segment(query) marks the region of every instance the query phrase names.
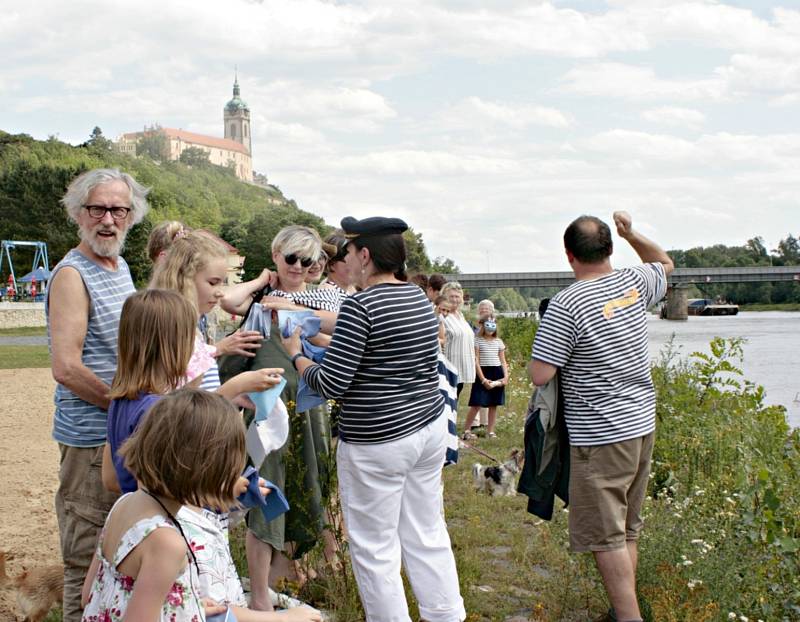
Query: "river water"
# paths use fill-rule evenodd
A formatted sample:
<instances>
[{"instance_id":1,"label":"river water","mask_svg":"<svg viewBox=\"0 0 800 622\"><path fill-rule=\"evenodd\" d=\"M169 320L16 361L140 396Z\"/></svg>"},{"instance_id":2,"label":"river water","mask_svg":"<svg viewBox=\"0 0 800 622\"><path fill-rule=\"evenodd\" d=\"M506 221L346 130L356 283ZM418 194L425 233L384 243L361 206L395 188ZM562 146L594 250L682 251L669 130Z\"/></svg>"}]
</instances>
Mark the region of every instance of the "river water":
<instances>
[{"instance_id":1,"label":"river water","mask_svg":"<svg viewBox=\"0 0 800 622\"><path fill-rule=\"evenodd\" d=\"M688 357L692 352L699 351L710 353L709 342L714 337L744 337L747 341L744 345L744 360L741 366L746 379L765 387L767 404L779 404L786 407L788 422L794 427L800 427L800 312L742 312L735 316L705 317L692 316L686 321L672 321L662 320L653 315L649 316L649 336L651 356L656 357L672 335L682 357Z\"/></svg>"}]
</instances>

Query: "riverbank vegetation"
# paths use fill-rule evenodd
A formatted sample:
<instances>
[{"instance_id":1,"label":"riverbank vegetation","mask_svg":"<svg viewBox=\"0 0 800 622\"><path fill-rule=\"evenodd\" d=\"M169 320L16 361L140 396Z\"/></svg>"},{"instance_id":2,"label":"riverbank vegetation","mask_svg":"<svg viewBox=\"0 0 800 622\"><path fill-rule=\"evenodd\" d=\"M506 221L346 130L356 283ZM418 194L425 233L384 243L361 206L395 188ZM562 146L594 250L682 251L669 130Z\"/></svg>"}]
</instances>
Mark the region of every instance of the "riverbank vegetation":
<instances>
[{"instance_id":1,"label":"riverbank vegetation","mask_svg":"<svg viewBox=\"0 0 800 622\"><path fill-rule=\"evenodd\" d=\"M800 240L790 233L772 251L768 250L763 239L757 236L748 240L741 246L714 245L709 247L698 247L686 250L668 250L677 268L781 266L800 265ZM790 281L773 283L749 283L705 284L701 287L693 286L689 292L689 297L720 299L739 304L757 303L762 304L800 304L800 283Z\"/></svg>"},{"instance_id":2,"label":"riverbank vegetation","mask_svg":"<svg viewBox=\"0 0 800 622\"><path fill-rule=\"evenodd\" d=\"M705 352L685 353L668 346L652 369L658 400L658 428L650 485L644 509L646 525L640 545L639 594L645 620L663 622L723 620L800 620L800 492L795 484L800 478L800 435L787 427L784 408L765 404L763 389L747 381L741 375L742 341L714 339ZM471 469L473 462L490 463L484 455L462 448L458 465L445 468L445 510L470 621L581 621L601 618L608 607L598 573L589 556L568 553L567 514L558 502L553 522L545 522L526 512L526 497L488 497L473 490ZM496 439L479 438L475 447L503 461L512 449L522 447L522 429L531 388L525 370L535 325L528 319L503 319L500 328L508 348L513 380L509 387L507 407L501 408ZM354 622L363 618L345 554L343 572L322 573L298 593L335 614L337 622ZM242 554L239 567L246 573Z\"/></svg>"},{"instance_id":3,"label":"riverbank vegetation","mask_svg":"<svg viewBox=\"0 0 800 622\"><path fill-rule=\"evenodd\" d=\"M771 311L794 312L800 311L800 302L796 303L774 304L764 304L756 303L740 305L740 311L747 311L758 312Z\"/></svg>"}]
</instances>

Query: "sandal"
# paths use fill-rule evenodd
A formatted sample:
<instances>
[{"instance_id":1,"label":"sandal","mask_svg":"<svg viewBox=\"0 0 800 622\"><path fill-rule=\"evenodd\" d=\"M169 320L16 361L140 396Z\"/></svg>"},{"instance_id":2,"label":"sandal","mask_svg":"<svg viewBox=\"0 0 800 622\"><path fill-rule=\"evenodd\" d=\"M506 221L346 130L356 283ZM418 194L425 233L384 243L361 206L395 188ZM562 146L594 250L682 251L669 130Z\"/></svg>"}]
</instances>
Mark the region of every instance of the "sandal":
<instances>
[{"instance_id":1,"label":"sandal","mask_svg":"<svg viewBox=\"0 0 800 622\"><path fill-rule=\"evenodd\" d=\"M489 432L487 435L488 438L497 438L497 436L495 432Z\"/></svg>"},{"instance_id":2,"label":"sandal","mask_svg":"<svg viewBox=\"0 0 800 622\"><path fill-rule=\"evenodd\" d=\"M478 437L476 435L468 431L466 431L461 435L461 440L465 441L469 441L474 440Z\"/></svg>"}]
</instances>

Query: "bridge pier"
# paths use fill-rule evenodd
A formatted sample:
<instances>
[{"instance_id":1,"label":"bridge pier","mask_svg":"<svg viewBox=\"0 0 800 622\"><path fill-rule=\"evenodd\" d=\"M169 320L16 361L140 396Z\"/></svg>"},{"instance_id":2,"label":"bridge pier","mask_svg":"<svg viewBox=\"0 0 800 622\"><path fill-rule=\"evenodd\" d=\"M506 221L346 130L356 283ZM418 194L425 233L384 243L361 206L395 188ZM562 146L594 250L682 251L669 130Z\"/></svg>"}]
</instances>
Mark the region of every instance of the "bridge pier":
<instances>
[{"instance_id":1,"label":"bridge pier","mask_svg":"<svg viewBox=\"0 0 800 622\"><path fill-rule=\"evenodd\" d=\"M661 317L668 320L677 320L684 321L688 319L688 293L686 285L673 285L668 288L665 302L662 310Z\"/></svg>"}]
</instances>

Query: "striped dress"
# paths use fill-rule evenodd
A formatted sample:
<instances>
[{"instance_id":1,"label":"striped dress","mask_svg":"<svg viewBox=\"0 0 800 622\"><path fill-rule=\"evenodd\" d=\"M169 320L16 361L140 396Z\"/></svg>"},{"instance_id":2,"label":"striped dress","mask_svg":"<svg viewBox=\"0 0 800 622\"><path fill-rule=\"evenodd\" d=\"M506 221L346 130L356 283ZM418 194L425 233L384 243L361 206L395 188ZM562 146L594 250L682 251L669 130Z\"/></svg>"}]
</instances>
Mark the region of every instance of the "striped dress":
<instances>
[{"instance_id":1,"label":"striped dress","mask_svg":"<svg viewBox=\"0 0 800 622\"><path fill-rule=\"evenodd\" d=\"M117 271L107 270L91 261L76 249L71 249L54 269L51 279L64 267L74 268L80 274L89 297L89 315L81 358L83 364L103 382L110 386L116 371L117 357L117 334L122 307L126 299L135 292L128 265L122 257L117 258ZM95 447L103 445L106 439L107 411L81 399L66 387L58 383L54 395L55 408L53 438L58 442L73 447ZM45 311L48 317L48 340L52 356L52 341L50 333L49 295L45 302Z\"/></svg>"},{"instance_id":2,"label":"striped dress","mask_svg":"<svg viewBox=\"0 0 800 622\"><path fill-rule=\"evenodd\" d=\"M591 446L620 442L647 435L655 429L655 394L651 376L648 346L646 309L665 295L667 283L663 265L658 262L615 271L599 278L578 281L553 297L537 332L533 346L532 358L561 368L561 383L564 399L564 411L571 446Z\"/></svg>"},{"instance_id":3,"label":"striped dress","mask_svg":"<svg viewBox=\"0 0 800 622\"><path fill-rule=\"evenodd\" d=\"M322 364L307 368L303 376L308 385L318 393L330 399L342 399L343 405L339 422L339 436L345 442L366 444L387 442L409 436L442 415L444 398L439 390L438 343L438 324L429 301L419 287L405 283L386 283L376 285L346 298L341 306L332 340Z\"/></svg>"},{"instance_id":4,"label":"striped dress","mask_svg":"<svg viewBox=\"0 0 800 622\"><path fill-rule=\"evenodd\" d=\"M459 383L472 383L476 377L474 342L474 331L461 314L451 313L441 320L445 330L444 356L454 365L459 377Z\"/></svg>"}]
</instances>

